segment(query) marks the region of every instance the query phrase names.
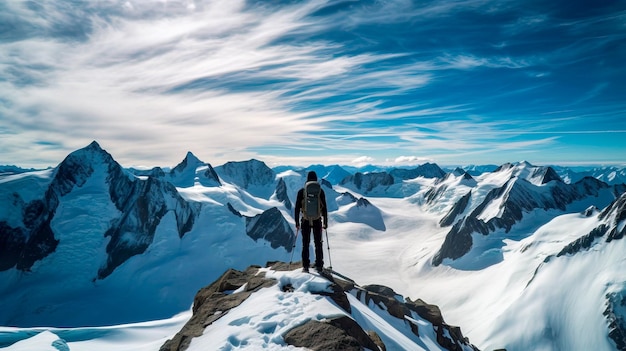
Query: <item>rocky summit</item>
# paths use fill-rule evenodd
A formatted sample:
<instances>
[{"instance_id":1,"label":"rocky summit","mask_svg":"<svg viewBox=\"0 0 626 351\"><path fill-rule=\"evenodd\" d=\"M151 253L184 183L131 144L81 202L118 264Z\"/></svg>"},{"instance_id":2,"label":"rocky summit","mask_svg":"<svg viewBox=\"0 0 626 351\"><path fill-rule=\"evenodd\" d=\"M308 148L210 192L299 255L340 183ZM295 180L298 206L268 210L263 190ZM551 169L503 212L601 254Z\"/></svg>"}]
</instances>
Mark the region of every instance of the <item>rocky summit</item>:
<instances>
[{"instance_id":1,"label":"rocky summit","mask_svg":"<svg viewBox=\"0 0 626 351\"><path fill-rule=\"evenodd\" d=\"M252 341L234 335L245 335L231 331L224 344L219 344L219 331L225 331L224 327L218 324L230 314L234 316L221 324L230 326L248 324L263 336L258 337L245 333L248 337L265 341L258 345L264 348L293 346L313 350L384 350L411 347L411 342L418 349L462 351L477 350L462 333L460 328L448 325L437 306L428 304L421 300L404 299L390 288L382 285L360 286L349 278L329 270L319 273L302 273L299 264L289 264L282 262L269 262L265 268L250 266L244 271L229 269L217 280L197 293L193 305L193 315L180 332L162 346L160 351L197 350L208 346L206 339L210 339L212 347L224 347L246 345ZM265 305L264 310L274 310L260 318L263 323L255 323L247 311L253 312L250 306L263 304L258 296L263 289L274 291L276 305ZM301 305L299 311L316 310L310 304L324 299L339 311L327 315L322 309L310 314L281 311L292 299ZM284 317L276 318L282 313L286 313Z\"/></svg>"}]
</instances>

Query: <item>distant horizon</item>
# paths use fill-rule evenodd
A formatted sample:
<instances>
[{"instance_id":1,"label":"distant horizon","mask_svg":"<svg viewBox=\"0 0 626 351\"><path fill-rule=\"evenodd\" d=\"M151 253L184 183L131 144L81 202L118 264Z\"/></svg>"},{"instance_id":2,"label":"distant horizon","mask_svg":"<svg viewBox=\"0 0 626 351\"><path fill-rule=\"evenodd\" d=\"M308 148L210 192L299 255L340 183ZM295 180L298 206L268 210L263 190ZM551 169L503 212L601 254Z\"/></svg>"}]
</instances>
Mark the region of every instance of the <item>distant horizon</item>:
<instances>
[{"instance_id":1,"label":"distant horizon","mask_svg":"<svg viewBox=\"0 0 626 351\"><path fill-rule=\"evenodd\" d=\"M158 167L165 169L172 169L186 158L187 153L191 153L201 161L214 167L223 165L228 162L245 162L254 159L262 162L272 169L281 167L285 167L297 169L305 169L318 166L325 167L339 166L343 168L362 169L372 167L376 167L388 169L397 168L414 168L428 163L435 164L441 168L449 169L453 168L488 167L498 167L507 164L518 164L523 162L527 162L534 166L551 166L573 168L588 169L608 167L622 168L626 168L626 162L618 163L562 163L537 163L530 160L509 161L502 163L460 164L443 164L432 161L426 160L420 163L408 164L401 165L392 163L386 164L365 163L361 164L317 163L313 163L305 165L283 164L270 164L262 159L256 158L252 158L241 160L231 160L217 164L205 160L198 156L192 151L187 151L183 157L177 163L170 165L155 165L151 166L139 165L125 165L118 161L115 155L110 153L114 160L120 164L124 169L149 170ZM24 166L17 164L6 164L0 163L0 167L14 167L28 171L32 170L37 171L56 168L65 158L69 154L83 148L79 148L70 152L55 164L43 167L34 167ZM108 152L105 147L100 146L104 151Z\"/></svg>"}]
</instances>

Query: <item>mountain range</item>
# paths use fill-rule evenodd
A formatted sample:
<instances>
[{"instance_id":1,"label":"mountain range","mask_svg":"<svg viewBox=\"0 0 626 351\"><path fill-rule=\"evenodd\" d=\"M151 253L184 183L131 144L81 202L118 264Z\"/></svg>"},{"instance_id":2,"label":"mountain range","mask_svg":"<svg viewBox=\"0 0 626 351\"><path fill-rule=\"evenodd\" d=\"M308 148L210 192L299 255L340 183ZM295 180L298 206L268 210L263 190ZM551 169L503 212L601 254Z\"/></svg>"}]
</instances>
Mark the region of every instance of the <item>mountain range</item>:
<instances>
[{"instance_id":1,"label":"mountain range","mask_svg":"<svg viewBox=\"0 0 626 351\"><path fill-rule=\"evenodd\" d=\"M177 166L143 170L123 167L96 142L69 154L58 166L41 171L10 166L0 168L0 234L0 326L0 346L14 351L35 334L42 340L61 343L71 350L80 350L80 328L98 328L176 319L178 329L134 349L174 349L218 347L203 340L202 333L223 337L211 327L230 314L241 315L229 325L239 327L222 340L233 349L260 347L244 337L243 326L269 337L262 348L289 348L288 336L309 322L327 332L329 327L358 341L355 348L367 348L459 350L626 350L626 276L622 271L626 226L626 171L611 166L582 172L559 166L537 166L525 161L495 166L444 169L430 162L413 168L356 168L316 165L305 168L283 166L272 169L260 160L230 162L214 167L189 152ZM273 266L267 262L298 260L302 244L296 240L293 212L295 197L311 169L317 172L327 197L329 213L327 260L344 277L301 273L298 264ZM302 313L299 320L288 319L288 304L301 299L312 310L321 299L338 309L327 313ZM290 322L269 324L273 329L262 329L255 302ZM202 308L199 299L213 302L212 314L196 315ZM236 295L239 302L228 314L221 306ZM418 314L415 300L437 315ZM227 289L218 282L234 275L237 281ZM323 344L309 334L307 348ZM182 326L202 317L201 326Z\"/></svg>"}]
</instances>

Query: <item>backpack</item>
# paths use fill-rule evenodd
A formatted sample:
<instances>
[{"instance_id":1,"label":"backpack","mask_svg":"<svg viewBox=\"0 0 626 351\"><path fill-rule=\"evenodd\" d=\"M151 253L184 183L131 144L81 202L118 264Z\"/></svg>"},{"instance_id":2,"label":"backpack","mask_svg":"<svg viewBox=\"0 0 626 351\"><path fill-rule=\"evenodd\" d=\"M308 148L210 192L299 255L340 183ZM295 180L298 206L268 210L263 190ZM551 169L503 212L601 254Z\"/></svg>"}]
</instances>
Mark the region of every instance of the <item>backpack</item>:
<instances>
[{"instance_id":1,"label":"backpack","mask_svg":"<svg viewBox=\"0 0 626 351\"><path fill-rule=\"evenodd\" d=\"M303 194L303 200L302 207L303 219L310 221L316 220L321 218L321 199L320 201L321 188L320 184L316 181L310 181L305 183Z\"/></svg>"}]
</instances>

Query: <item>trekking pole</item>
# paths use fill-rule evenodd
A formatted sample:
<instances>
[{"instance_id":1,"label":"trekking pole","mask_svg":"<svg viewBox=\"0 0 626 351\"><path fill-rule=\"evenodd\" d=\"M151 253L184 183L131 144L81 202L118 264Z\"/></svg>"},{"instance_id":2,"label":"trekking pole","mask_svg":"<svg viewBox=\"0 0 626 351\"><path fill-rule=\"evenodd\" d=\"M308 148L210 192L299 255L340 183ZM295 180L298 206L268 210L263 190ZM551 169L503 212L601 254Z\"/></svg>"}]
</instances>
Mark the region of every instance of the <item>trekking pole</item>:
<instances>
[{"instance_id":1,"label":"trekking pole","mask_svg":"<svg viewBox=\"0 0 626 351\"><path fill-rule=\"evenodd\" d=\"M332 262L330 252L330 248L329 244L328 235L327 229L325 229L326 236L327 242L327 246L329 262L329 267L332 272Z\"/></svg>"},{"instance_id":2,"label":"trekking pole","mask_svg":"<svg viewBox=\"0 0 626 351\"><path fill-rule=\"evenodd\" d=\"M290 268L292 261L294 252L296 247L298 234L299 230L296 226L296 233L294 241L292 248L292 250L288 267L288 270L290 270Z\"/></svg>"}]
</instances>

